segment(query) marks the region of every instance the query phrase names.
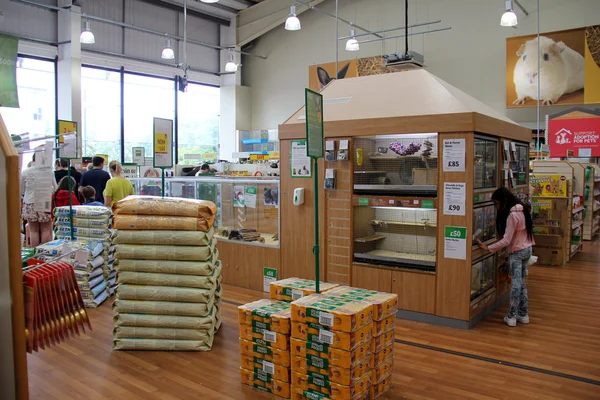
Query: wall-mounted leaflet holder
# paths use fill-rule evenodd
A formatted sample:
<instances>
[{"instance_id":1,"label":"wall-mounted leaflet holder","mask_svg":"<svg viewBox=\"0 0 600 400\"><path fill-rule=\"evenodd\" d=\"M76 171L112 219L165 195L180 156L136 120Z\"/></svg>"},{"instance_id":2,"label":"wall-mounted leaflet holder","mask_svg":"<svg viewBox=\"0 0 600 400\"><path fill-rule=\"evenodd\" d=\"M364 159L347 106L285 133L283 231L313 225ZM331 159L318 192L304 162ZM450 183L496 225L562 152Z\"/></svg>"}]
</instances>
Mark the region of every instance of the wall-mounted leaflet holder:
<instances>
[{"instance_id":1,"label":"wall-mounted leaflet holder","mask_svg":"<svg viewBox=\"0 0 600 400\"><path fill-rule=\"evenodd\" d=\"M340 139L339 150L337 154L337 160L340 161L347 161L349 158L349 152L348 154L349 148L349 141L347 140L341 140Z\"/></svg>"},{"instance_id":2,"label":"wall-mounted leaflet holder","mask_svg":"<svg viewBox=\"0 0 600 400\"><path fill-rule=\"evenodd\" d=\"M324 188L330 190L335 189L335 169L326 169L324 184Z\"/></svg>"},{"instance_id":3,"label":"wall-mounted leaflet holder","mask_svg":"<svg viewBox=\"0 0 600 400\"><path fill-rule=\"evenodd\" d=\"M329 162L334 162L336 161L335 142L336 141L326 141L326 145L325 160Z\"/></svg>"},{"instance_id":4,"label":"wall-mounted leaflet holder","mask_svg":"<svg viewBox=\"0 0 600 400\"><path fill-rule=\"evenodd\" d=\"M510 146L512 157L512 161L517 161L518 159L517 153L516 144L515 142L510 142Z\"/></svg>"},{"instance_id":5,"label":"wall-mounted leaflet holder","mask_svg":"<svg viewBox=\"0 0 600 400\"><path fill-rule=\"evenodd\" d=\"M511 161L512 161L510 145L510 142L505 140L503 140L504 159L504 160Z\"/></svg>"}]
</instances>

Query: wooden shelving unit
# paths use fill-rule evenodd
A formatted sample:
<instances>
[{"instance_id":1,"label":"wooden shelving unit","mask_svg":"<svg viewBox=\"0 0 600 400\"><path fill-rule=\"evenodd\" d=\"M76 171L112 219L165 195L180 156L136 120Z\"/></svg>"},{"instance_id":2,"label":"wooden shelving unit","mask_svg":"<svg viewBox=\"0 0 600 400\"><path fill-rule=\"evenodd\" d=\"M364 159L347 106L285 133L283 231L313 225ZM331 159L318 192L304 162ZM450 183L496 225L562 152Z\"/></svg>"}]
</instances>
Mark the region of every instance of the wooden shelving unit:
<instances>
[{"instance_id":1,"label":"wooden shelving unit","mask_svg":"<svg viewBox=\"0 0 600 400\"><path fill-rule=\"evenodd\" d=\"M596 174L600 175L600 168L597 164L589 163L582 163L582 164L586 170L585 189L588 193L587 200L584 194L585 216L584 220L585 222L583 232L583 239L587 241L592 240L594 236L598 233L598 222L594 222L595 217L599 214L595 211L600 211L600 207L595 206L595 200L600 200L600 177L596 179Z\"/></svg>"}]
</instances>

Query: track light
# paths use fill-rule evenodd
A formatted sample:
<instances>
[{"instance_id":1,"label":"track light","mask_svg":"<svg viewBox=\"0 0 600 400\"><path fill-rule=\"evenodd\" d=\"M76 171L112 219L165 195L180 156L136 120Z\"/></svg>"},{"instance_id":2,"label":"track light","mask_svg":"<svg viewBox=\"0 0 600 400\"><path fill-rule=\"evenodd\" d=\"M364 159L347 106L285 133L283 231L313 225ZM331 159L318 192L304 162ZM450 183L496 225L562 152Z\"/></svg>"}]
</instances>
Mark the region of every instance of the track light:
<instances>
[{"instance_id":1,"label":"track light","mask_svg":"<svg viewBox=\"0 0 600 400\"><path fill-rule=\"evenodd\" d=\"M290 13L286 21L285 25L285 29L287 30L294 31L299 30L301 29L301 25L300 21L296 15L296 7L294 6L290 6Z\"/></svg>"},{"instance_id":2,"label":"track light","mask_svg":"<svg viewBox=\"0 0 600 400\"><path fill-rule=\"evenodd\" d=\"M80 43L85 44L94 44L95 42L95 38L90 28L90 22L86 21L84 26L84 30L81 32L80 37Z\"/></svg>"},{"instance_id":3,"label":"track light","mask_svg":"<svg viewBox=\"0 0 600 400\"><path fill-rule=\"evenodd\" d=\"M360 47L359 43L355 37L355 30L350 30L350 34L351 38L347 40L346 46L346 50L349 51L358 51Z\"/></svg>"},{"instance_id":4,"label":"track light","mask_svg":"<svg viewBox=\"0 0 600 400\"><path fill-rule=\"evenodd\" d=\"M167 38L165 47L162 51L161 57L162 59L171 60L175 58L174 50L172 49L171 44L171 40Z\"/></svg>"},{"instance_id":5,"label":"track light","mask_svg":"<svg viewBox=\"0 0 600 400\"><path fill-rule=\"evenodd\" d=\"M508 0L510 1L506 1L505 6L505 11L501 19L500 25L506 27L511 27L516 26L518 22L516 13L514 12L513 5L512 1Z\"/></svg>"},{"instance_id":6,"label":"track light","mask_svg":"<svg viewBox=\"0 0 600 400\"><path fill-rule=\"evenodd\" d=\"M225 66L225 72L236 72L238 69L238 65L234 62L234 58L232 54L231 53L228 57L228 61Z\"/></svg>"}]
</instances>

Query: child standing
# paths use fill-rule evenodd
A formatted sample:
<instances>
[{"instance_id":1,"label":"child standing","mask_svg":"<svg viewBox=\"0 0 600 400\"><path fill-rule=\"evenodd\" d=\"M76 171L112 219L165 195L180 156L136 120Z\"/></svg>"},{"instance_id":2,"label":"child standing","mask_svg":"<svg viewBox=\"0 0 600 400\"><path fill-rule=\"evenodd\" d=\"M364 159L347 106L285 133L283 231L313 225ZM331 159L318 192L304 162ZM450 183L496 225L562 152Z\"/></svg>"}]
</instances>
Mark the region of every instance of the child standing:
<instances>
[{"instance_id":1,"label":"child standing","mask_svg":"<svg viewBox=\"0 0 600 400\"><path fill-rule=\"evenodd\" d=\"M525 280L528 274L527 264L532 254L532 246L534 245L532 219L529 212L523 203L519 200L506 188L499 188L493 193L492 198L496 207L496 228L498 235L503 236L501 240L489 246L479 241L480 247L493 253L503 248L508 247L511 280L510 303L508 314L504 319L505 323L511 327L515 327L517 322L524 324L529 324L527 286Z\"/></svg>"},{"instance_id":2,"label":"child standing","mask_svg":"<svg viewBox=\"0 0 600 400\"><path fill-rule=\"evenodd\" d=\"M52 201L52 211L56 207L69 206L69 196L71 199L71 205L80 205L78 200L74 193L74 190L76 182L74 178L65 176L59 182L57 191L54 194ZM69 191L69 179L71 179L71 186Z\"/></svg>"},{"instance_id":3,"label":"child standing","mask_svg":"<svg viewBox=\"0 0 600 400\"><path fill-rule=\"evenodd\" d=\"M82 189L82 193L85 201L84 205L91 206L104 206L104 204L100 202L95 199L96 195L96 192L93 186L87 186Z\"/></svg>"}]
</instances>

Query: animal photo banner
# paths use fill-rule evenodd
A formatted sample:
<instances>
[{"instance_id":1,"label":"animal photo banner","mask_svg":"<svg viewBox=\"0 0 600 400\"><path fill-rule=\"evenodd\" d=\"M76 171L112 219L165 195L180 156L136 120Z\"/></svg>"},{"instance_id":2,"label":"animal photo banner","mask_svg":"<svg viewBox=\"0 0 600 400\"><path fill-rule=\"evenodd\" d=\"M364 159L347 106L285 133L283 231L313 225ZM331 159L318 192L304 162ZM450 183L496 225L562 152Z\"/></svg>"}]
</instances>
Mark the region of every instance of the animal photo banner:
<instances>
[{"instance_id":1,"label":"animal photo banner","mask_svg":"<svg viewBox=\"0 0 600 400\"><path fill-rule=\"evenodd\" d=\"M351 78L397 72L396 70L390 70L386 68L383 57L369 57L350 60L340 60L338 63L339 70L337 74L338 79ZM321 64L309 66L309 88L313 91L318 92L329 83L336 78L336 62Z\"/></svg>"},{"instance_id":2,"label":"animal photo banner","mask_svg":"<svg viewBox=\"0 0 600 400\"><path fill-rule=\"evenodd\" d=\"M540 83L539 97L542 106L592 104L600 103L600 25L591 27L545 33L541 34L539 43ZM533 107L537 106L538 92L537 84L538 80L538 43L537 34L507 38L506 51L506 108Z\"/></svg>"},{"instance_id":3,"label":"animal photo banner","mask_svg":"<svg viewBox=\"0 0 600 400\"><path fill-rule=\"evenodd\" d=\"M18 38L2 34L0 34L0 107L11 107L18 108L19 106L16 75L16 71L18 47Z\"/></svg>"}]
</instances>

